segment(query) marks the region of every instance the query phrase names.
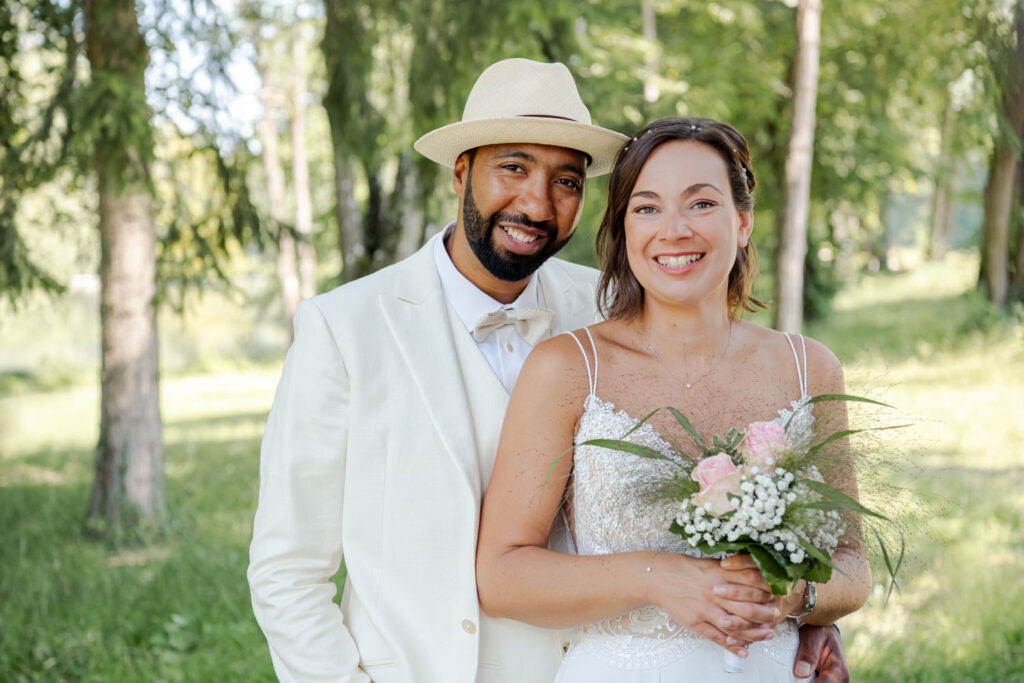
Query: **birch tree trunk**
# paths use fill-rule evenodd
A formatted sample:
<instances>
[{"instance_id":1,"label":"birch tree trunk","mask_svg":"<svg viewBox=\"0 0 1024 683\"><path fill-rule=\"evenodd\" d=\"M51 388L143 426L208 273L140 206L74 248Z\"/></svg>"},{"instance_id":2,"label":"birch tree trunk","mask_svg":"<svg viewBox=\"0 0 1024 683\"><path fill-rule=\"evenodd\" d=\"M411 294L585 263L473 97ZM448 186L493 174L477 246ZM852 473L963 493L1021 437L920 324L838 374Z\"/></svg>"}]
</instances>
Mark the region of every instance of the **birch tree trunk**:
<instances>
[{"instance_id":1,"label":"birch tree trunk","mask_svg":"<svg viewBox=\"0 0 1024 683\"><path fill-rule=\"evenodd\" d=\"M644 98L646 103L656 103L660 96L660 90L657 83L657 75L659 70L658 47L656 25L656 14L653 0L643 0L642 9L642 26L646 52L645 57Z\"/></svg>"},{"instance_id":2,"label":"birch tree trunk","mask_svg":"<svg viewBox=\"0 0 1024 683\"><path fill-rule=\"evenodd\" d=\"M131 134L124 139L103 139L95 145L94 162L98 185L101 256L101 334L102 340L100 434L95 454L95 473L86 520L86 530L99 534L136 527L142 521L159 519L165 511L162 430L159 400L158 348L156 331L155 296L156 251L152 199L148 183L148 161L153 143L145 101L145 72L149 52L139 31L134 0L94 0L85 4L86 47L94 84L119 84L120 88L111 88L111 96L125 98L134 108L130 122L121 122Z\"/></svg>"},{"instance_id":3,"label":"birch tree trunk","mask_svg":"<svg viewBox=\"0 0 1024 683\"><path fill-rule=\"evenodd\" d=\"M784 199L783 221L780 226L775 300L776 304L774 326L780 331L797 333L801 330L803 313L802 306L803 272L807 246L807 230L814 136L819 57L821 0L800 0L797 10L797 29L798 43L795 56L796 66L794 77L794 102L790 141L786 165L786 193Z\"/></svg>"},{"instance_id":4,"label":"birch tree trunk","mask_svg":"<svg viewBox=\"0 0 1024 683\"><path fill-rule=\"evenodd\" d=\"M305 25L297 20L293 33L292 54L292 115L293 181L296 211L295 228L298 239L297 249L300 299L308 298L316 295L316 256L313 240L313 228L312 205L310 193L309 168L306 146L305 103L307 87L307 55Z\"/></svg>"},{"instance_id":5,"label":"birch tree trunk","mask_svg":"<svg viewBox=\"0 0 1024 683\"><path fill-rule=\"evenodd\" d=\"M284 199L286 183L278 145L278 130L275 121L280 102L276 90L270 82L267 68L260 68L261 76L264 85L258 93L264 108L264 115L257 126L263 150L262 161L267 183L270 216L279 229L278 244L277 275L281 293L284 324L290 338L293 333L293 319L300 295L300 291L294 238L288 228Z\"/></svg>"},{"instance_id":6,"label":"birch tree trunk","mask_svg":"<svg viewBox=\"0 0 1024 683\"><path fill-rule=\"evenodd\" d=\"M934 260L940 259L950 247L952 220L952 201L954 174L953 169L954 164L950 151L954 131L955 113L951 96L947 93L942 117L940 151L934 180L935 188L933 196L927 254L929 259Z\"/></svg>"}]
</instances>

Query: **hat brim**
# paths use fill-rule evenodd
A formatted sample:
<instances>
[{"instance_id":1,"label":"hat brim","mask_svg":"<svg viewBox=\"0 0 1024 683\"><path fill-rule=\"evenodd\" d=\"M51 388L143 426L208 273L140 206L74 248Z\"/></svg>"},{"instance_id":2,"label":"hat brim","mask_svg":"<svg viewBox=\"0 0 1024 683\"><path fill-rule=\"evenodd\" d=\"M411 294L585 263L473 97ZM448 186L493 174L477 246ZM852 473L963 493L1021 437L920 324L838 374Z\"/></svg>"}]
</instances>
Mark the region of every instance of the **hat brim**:
<instances>
[{"instance_id":1,"label":"hat brim","mask_svg":"<svg viewBox=\"0 0 1024 683\"><path fill-rule=\"evenodd\" d=\"M617 132L597 126L559 119L535 117L508 117L483 119L450 124L427 133L414 143L414 148L421 154L445 167L453 168L459 155L468 150L487 145L517 143L526 143L550 145L581 151L590 157L591 162L587 168L587 177L599 176L609 172L620 149L628 137Z\"/></svg>"}]
</instances>

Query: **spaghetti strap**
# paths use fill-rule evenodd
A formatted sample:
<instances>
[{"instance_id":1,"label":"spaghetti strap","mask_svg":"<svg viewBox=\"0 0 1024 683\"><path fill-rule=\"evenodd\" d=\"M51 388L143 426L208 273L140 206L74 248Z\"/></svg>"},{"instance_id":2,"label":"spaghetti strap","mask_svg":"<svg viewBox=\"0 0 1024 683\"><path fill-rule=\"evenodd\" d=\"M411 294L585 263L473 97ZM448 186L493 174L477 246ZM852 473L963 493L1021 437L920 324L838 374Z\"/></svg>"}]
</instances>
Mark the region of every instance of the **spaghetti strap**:
<instances>
[{"instance_id":1,"label":"spaghetti strap","mask_svg":"<svg viewBox=\"0 0 1024 683\"><path fill-rule=\"evenodd\" d=\"M801 397L808 396L807 364L805 339L802 335L798 335L801 346L801 354L798 354L794 344L792 340L792 336L788 333L783 333L787 340L791 348L796 366L798 378L798 382L801 393Z\"/></svg>"},{"instance_id":2,"label":"spaghetti strap","mask_svg":"<svg viewBox=\"0 0 1024 683\"><path fill-rule=\"evenodd\" d=\"M596 389L598 382L598 357L595 342L587 326L584 330L588 337L590 342L594 360L594 370L592 387L591 392L592 394L596 394Z\"/></svg>"},{"instance_id":3,"label":"spaghetti strap","mask_svg":"<svg viewBox=\"0 0 1024 683\"><path fill-rule=\"evenodd\" d=\"M589 391L590 395L596 394L596 351L595 354L595 366L593 374L591 368L590 361L582 343L574 332L569 331L565 333L573 338L583 355L587 370ZM591 343L593 346L593 341L591 337ZM588 337L589 335L589 331L587 331Z\"/></svg>"}]
</instances>

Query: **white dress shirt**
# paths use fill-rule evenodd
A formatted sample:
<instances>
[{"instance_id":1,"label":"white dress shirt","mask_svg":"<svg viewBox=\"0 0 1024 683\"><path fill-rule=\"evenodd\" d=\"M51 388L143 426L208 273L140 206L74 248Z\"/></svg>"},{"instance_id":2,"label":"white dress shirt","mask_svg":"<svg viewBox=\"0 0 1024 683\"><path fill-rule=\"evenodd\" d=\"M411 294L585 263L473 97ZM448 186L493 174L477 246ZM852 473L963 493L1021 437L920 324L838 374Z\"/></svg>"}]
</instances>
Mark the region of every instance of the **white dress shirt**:
<instances>
[{"instance_id":1,"label":"white dress shirt","mask_svg":"<svg viewBox=\"0 0 1024 683\"><path fill-rule=\"evenodd\" d=\"M455 267L445 246L445 240L454 226L454 222L446 227L444 236L435 242L434 259L446 299L466 329L466 334L472 336L475 325L480 318L499 309L512 310L524 307L538 307L537 279L531 276L526 288L516 300L509 304L502 304L483 292ZM521 338L513 325L506 325L493 332L483 342L475 342L503 386L510 392L527 357L533 347Z\"/></svg>"}]
</instances>

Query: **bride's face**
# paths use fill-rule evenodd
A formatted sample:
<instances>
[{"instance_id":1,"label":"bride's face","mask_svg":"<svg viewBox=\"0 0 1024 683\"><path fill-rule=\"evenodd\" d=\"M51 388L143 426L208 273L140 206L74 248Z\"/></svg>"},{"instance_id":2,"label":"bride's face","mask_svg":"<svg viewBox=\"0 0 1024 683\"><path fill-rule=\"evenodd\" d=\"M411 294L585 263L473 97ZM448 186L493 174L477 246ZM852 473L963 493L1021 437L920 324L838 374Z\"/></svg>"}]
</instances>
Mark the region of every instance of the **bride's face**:
<instances>
[{"instance_id":1,"label":"bride's face","mask_svg":"<svg viewBox=\"0 0 1024 683\"><path fill-rule=\"evenodd\" d=\"M752 213L738 211L732 197L726 163L714 148L698 142L677 140L660 145L645 162L630 196L624 220L628 261L633 272L648 297L676 306L696 306L709 301L727 305L728 277L736 258L737 248L746 244L752 228Z\"/></svg>"}]
</instances>

